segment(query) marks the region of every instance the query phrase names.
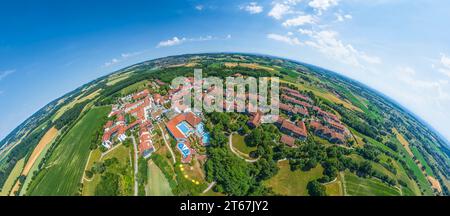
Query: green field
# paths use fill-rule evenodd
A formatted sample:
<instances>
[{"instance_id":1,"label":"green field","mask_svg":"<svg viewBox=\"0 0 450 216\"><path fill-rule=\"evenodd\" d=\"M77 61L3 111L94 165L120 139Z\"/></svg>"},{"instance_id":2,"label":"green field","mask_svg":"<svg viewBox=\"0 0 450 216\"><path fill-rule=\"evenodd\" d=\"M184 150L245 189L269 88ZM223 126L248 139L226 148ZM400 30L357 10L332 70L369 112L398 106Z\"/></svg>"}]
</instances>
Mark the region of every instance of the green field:
<instances>
[{"instance_id":1,"label":"green field","mask_svg":"<svg viewBox=\"0 0 450 216\"><path fill-rule=\"evenodd\" d=\"M98 127L102 127L103 126L98 124L103 121L100 120L109 113L110 109L109 107L97 107L92 109L84 116L74 126L65 136L58 145L50 157L46 165L47 166L38 176L35 181L30 184L31 187L29 193L31 195L73 195L78 194L80 181L83 174L83 170L89 155L89 148L92 136Z\"/></svg>"},{"instance_id":2,"label":"green field","mask_svg":"<svg viewBox=\"0 0 450 216\"><path fill-rule=\"evenodd\" d=\"M308 182L322 177L323 168L319 165L309 171L304 172L299 170L293 172L290 168L288 161L282 161L278 163L279 168L280 168L277 174L266 182L264 182L265 186L270 187L277 194L282 195L303 196L307 196L308 192L306 187Z\"/></svg>"},{"instance_id":3,"label":"green field","mask_svg":"<svg viewBox=\"0 0 450 216\"><path fill-rule=\"evenodd\" d=\"M28 187L32 180L33 174L36 171L38 171L39 165L45 156L50 147L52 146L55 140L56 139L54 139L43 149L39 156L34 163L29 172L28 176L27 176L19 194L19 195L23 196L21 195L25 194Z\"/></svg>"},{"instance_id":4,"label":"green field","mask_svg":"<svg viewBox=\"0 0 450 216\"><path fill-rule=\"evenodd\" d=\"M376 179L370 178L361 178L352 173L345 171L345 178L344 182L346 190L346 195L359 196L399 196L401 195L398 189L391 187L384 183Z\"/></svg>"},{"instance_id":5,"label":"green field","mask_svg":"<svg viewBox=\"0 0 450 216\"><path fill-rule=\"evenodd\" d=\"M340 177L340 175L339 174L335 181L331 183L325 184L326 192L328 196L342 196L344 192L343 191L342 181Z\"/></svg>"},{"instance_id":6,"label":"green field","mask_svg":"<svg viewBox=\"0 0 450 216\"><path fill-rule=\"evenodd\" d=\"M146 187L146 195L155 196L172 196L173 194L168 181L162 172L156 164L151 160L149 160L148 163L148 183Z\"/></svg>"},{"instance_id":7,"label":"green field","mask_svg":"<svg viewBox=\"0 0 450 216\"><path fill-rule=\"evenodd\" d=\"M7 179L1 191L0 192L0 196L7 196L16 182L18 177L19 177L25 164L25 158L23 158L17 162Z\"/></svg>"},{"instance_id":8,"label":"green field","mask_svg":"<svg viewBox=\"0 0 450 216\"><path fill-rule=\"evenodd\" d=\"M246 145L245 141L245 137L238 134L233 134L232 139L232 143L234 148L235 148L239 151L243 153L248 155L251 152L256 150L256 147L250 147Z\"/></svg>"},{"instance_id":9,"label":"green field","mask_svg":"<svg viewBox=\"0 0 450 216\"><path fill-rule=\"evenodd\" d=\"M416 177L420 187L424 192L425 195L432 195L432 191L430 183L428 181L423 173L414 161L412 157L410 157L408 153L404 147L400 147L400 151L406 156L402 158L405 160L406 164L413 172ZM398 139L390 139L394 142L401 146L400 142Z\"/></svg>"},{"instance_id":10,"label":"green field","mask_svg":"<svg viewBox=\"0 0 450 216\"><path fill-rule=\"evenodd\" d=\"M423 155L415 146L412 146L410 147L414 155L420 162L424 167L425 165L425 172L429 175L435 177L435 176L432 171L430 167L425 159Z\"/></svg>"}]
</instances>

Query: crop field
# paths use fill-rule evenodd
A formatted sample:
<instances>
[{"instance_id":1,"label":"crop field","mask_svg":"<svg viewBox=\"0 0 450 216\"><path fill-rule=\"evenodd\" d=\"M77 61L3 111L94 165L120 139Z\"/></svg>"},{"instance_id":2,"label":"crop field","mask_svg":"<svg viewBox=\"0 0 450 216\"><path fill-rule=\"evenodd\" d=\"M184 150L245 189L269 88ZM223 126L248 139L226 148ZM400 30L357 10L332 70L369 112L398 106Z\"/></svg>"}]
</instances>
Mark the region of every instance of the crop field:
<instances>
[{"instance_id":1,"label":"crop field","mask_svg":"<svg viewBox=\"0 0 450 216\"><path fill-rule=\"evenodd\" d=\"M345 180L344 182L347 194L347 195L360 196L399 196L401 195L398 189L391 187L384 183L376 179L370 178L361 178L352 173L345 171Z\"/></svg>"},{"instance_id":2,"label":"crop field","mask_svg":"<svg viewBox=\"0 0 450 216\"><path fill-rule=\"evenodd\" d=\"M6 196L10 193L9 192L15 184L18 177L19 177L24 166L25 160L25 158L23 158L17 162L12 171L8 177L1 191L0 192L0 196Z\"/></svg>"},{"instance_id":3,"label":"crop field","mask_svg":"<svg viewBox=\"0 0 450 216\"><path fill-rule=\"evenodd\" d=\"M96 97L100 94L101 89L96 90L98 91L93 92L90 94L86 96L80 97L78 97L69 103L59 109L54 116L53 119L54 120L58 119L66 111L73 107L75 104L84 102L85 101L92 99Z\"/></svg>"},{"instance_id":4,"label":"crop field","mask_svg":"<svg viewBox=\"0 0 450 216\"><path fill-rule=\"evenodd\" d=\"M431 195L432 193L431 185L430 184L423 173L418 166L414 161L412 157L409 157L407 156L403 158L405 161L407 166L412 170L414 174L417 178L417 180L421 189L424 190L425 195ZM400 148L401 152L402 150L404 154L407 155L409 154L405 148ZM396 139L391 140L394 142L400 143L400 140Z\"/></svg>"},{"instance_id":5,"label":"crop field","mask_svg":"<svg viewBox=\"0 0 450 216\"><path fill-rule=\"evenodd\" d=\"M282 161L278 163L280 169L276 175L264 183L266 187L271 187L276 194L284 195L303 196L307 196L308 192L306 187L308 182L322 177L323 168L319 165L309 171L304 172L299 170L293 172L290 168L288 161Z\"/></svg>"},{"instance_id":6,"label":"crop field","mask_svg":"<svg viewBox=\"0 0 450 216\"><path fill-rule=\"evenodd\" d=\"M58 130L54 127L51 127L41 139L38 144L33 151L26 164L23 170L22 175L23 175L27 176L29 172L39 156L40 156L42 152L47 146L47 145L51 143L57 135L58 134Z\"/></svg>"},{"instance_id":7,"label":"crop field","mask_svg":"<svg viewBox=\"0 0 450 216\"><path fill-rule=\"evenodd\" d=\"M421 165L425 166L425 170L426 172L429 176L433 176L434 178L434 175L431 169L421 152L414 146L412 146L411 149L413 153L417 159L418 160L419 160Z\"/></svg>"},{"instance_id":8,"label":"crop field","mask_svg":"<svg viewBox=\"0 0 450 216\"><path fill-rule=\"evenodd\" d=\"M148 163L148 183L146 187L146 195L153 196L172 196L173 194L168 181L162 172L156 164L151 160L149 160Z\"/></svg>"},{"instance_id":9,"label":"crop field","mask_svg":"<svg viewBox=\"0 0 450 216\"><path fill-rule=\"evenodd\" d=\"M97 128L103 126L98 124L102 118L108 114L111 108L107 107L98 107L91 110L79 121L75 125L66 135L61 141L56 148L48 161L47 166L30 186L32 186L29 192L32 195L72 195L77 194L80 181L83 174L83 170L89 154L89 148L92 135Z\"/></svg>"}]
</instances>

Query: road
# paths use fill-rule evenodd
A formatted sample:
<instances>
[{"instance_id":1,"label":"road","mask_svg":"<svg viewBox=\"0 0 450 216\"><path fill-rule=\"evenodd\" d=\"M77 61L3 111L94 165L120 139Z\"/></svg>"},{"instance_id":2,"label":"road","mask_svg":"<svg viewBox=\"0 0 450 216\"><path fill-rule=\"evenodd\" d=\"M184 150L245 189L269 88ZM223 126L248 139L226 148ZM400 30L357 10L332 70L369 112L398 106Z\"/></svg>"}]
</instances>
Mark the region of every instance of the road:
<instances>
[{"instance_id":1,"label":"road","mask_svg":"<svg viewBox=\"0 0 450 216\"><path fill-rule=\"evenodd\" d=\"M232 145L232 137L233 133L232 132L229 136L229 147L232 152L233 153L240 158L245 160L246 162L253 163L258 161L259 159L260 158L252 159L247 159L240 155L237 151L237 150L234 149Z\"/></svg>"},{"instance_id":2,"label":"road","mask_svg":"<svg viewBox=\"0 0 450 216\"><path fill-rule=\"evenodd\" d=\"M216 183L214 180L213 182L211 182L207 188L202 192L203 194L209 191Z\"/></svg>"},{"instance_id":3,"label":"road","mask_svg":"<svg viewBox=\"0 0 450 216\"><path fill-rule=\"evenodd\" d=\"M161 134L166 145L170 152L172 156L173 163L175 164L176 162L175 155L170 145L166 139L165 134L163 130L160 125L159 123L158 126L161 131Z\"/></svg>"},{"instance_id":4,"label":"road","mask_svg":"<svg viewBox=\"0 0 450 216\"><path fill-rule=\"evenodd\" d=\"M137 177L138 173L138 149L136 141L134 136L131 136L132 142L133 142L134 150L134 195L137 196L138 194L138 181Z\"/></svg>"}]
</instances>

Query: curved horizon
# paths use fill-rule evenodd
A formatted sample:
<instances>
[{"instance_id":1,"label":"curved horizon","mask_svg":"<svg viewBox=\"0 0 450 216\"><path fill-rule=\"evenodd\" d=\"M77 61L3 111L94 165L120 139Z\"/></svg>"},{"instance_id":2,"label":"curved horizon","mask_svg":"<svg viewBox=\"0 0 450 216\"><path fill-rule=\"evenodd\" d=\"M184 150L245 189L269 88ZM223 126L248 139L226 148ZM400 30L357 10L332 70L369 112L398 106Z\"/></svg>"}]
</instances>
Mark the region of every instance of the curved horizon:
<instances>
[{"instance_id":1,"label":"curved horizon","mask_svg":"<svg viewBox=\"0 0 450 216\"><path fill-rule=\"evenodd\" d=\"M398 106L409 114L413 116L417 120L423 124L428 127L438 136L443 139L444 143L445 141L447 145L450 145L448 140L438 131L434 127L424 120L419 116L405 107L394 99L377 90L366 84L352 78L326 68L320 66L314 65L297 60L267 54L257 53L233 52L217 52L191 53L173 55L165 56L147 60L132 64L96 78L72 90L67 92L60 96L50 101L46 104L37 110L29 117L23 121L15 127L1 139L0 138L0 143L4 142L8 135L10 134L24 123L36 113L43 109L52 103L57 101L80 88L84 85L109 76L132 67L141 65L145 63L173 57L177 57L193 55L224 54L234 54L247 55L267 57L275 58L293 62L302 65L310 66L319 68L325 70L330 73L340 76L344 79L347 79L353 82L355 82L380 96L384 98L395 105ZM4 146L2 145L0 148Z\"/></svg>"}]
</instances>

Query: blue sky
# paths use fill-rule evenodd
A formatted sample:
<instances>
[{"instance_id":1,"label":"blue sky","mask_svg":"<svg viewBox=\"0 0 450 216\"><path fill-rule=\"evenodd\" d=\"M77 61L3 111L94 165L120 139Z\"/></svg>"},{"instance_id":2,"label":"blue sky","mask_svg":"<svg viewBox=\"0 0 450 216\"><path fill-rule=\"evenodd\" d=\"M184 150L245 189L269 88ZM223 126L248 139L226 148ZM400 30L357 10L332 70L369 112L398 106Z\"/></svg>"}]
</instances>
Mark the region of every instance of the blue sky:
<instances>
[{"instance_id":1,"label":"blue sky","mask_svg":"<svg viewBox=\"0 0 450 216\"><path fill-rule=\"evenodd\" d=\"M424 119L449 139L450 131L450 27L448 29L450 1L442 0L429 1L425 0L327 0L201 1L94 1L17 1L3 1L0 10L0 91L0 139L37 110L51 101L93 79L134 63L169 55L203 52L248 52L275 55L314 64L333 70L362 82L388 95Z\"/></svg>"}]
</instances>

